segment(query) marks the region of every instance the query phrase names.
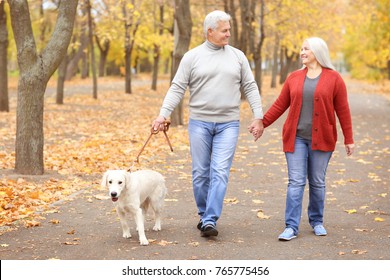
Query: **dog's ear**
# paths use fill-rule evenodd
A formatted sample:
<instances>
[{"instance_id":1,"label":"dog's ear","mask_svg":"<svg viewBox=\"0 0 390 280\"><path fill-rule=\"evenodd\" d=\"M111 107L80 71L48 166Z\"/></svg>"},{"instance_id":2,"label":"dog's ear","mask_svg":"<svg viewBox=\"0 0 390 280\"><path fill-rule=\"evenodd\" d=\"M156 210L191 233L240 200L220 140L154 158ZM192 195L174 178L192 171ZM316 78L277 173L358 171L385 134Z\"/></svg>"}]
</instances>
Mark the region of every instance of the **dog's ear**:
<instances>
[{"instance_id":1,"label":"dog's ear","mask_svg":"<svg viewBox=\"0 0 390 280\"><path fill-rule=\"evenodd\" d=\"M104 174L101 182L101 186L103 187L107 187L107 180L108 172L107 170Z\"/></svg>"},{"instance_id":2,"label":"dog's ear","mask_svg":"<svg viewBox=\"0 0 390 280\"><path fill-rule=\"evenodd\" d=\"M126 188L130 188L131 174L130 172L125 171L125 186Z\"/></svg>"}]
</instances>

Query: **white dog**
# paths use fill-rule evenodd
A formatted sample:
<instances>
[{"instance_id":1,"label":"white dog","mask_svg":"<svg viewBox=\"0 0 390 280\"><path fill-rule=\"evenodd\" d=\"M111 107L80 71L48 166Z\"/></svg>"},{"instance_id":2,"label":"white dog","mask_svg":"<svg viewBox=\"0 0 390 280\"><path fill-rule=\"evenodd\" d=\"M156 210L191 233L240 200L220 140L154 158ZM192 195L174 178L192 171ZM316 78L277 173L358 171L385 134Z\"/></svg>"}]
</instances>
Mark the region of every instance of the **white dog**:
<instances>
[{"instance_id":1,"label":"white dog","mask_svg":"<svg viewBox=\"0 0 390 280\"><path fill-rule=\"evenodd\" d=\"M101 185L104 187L109 188L109 194L116 207L116 210L120 219L124 238L130 238L131 236L129 222L128 218L126 214L132 214L135 220L139 236L140 245L148 245L149 243L145 235L144 222L146 213L150 204L154 211L155 217L155 223L153 230L157 231L161 230L161 221L160 212L163 206L165 196L167 191L165 185L165 181L162 175L156 171L148 170L142 170L130 173L124 170L108 170L103 176Z\"/></svg>"}]
</instances>

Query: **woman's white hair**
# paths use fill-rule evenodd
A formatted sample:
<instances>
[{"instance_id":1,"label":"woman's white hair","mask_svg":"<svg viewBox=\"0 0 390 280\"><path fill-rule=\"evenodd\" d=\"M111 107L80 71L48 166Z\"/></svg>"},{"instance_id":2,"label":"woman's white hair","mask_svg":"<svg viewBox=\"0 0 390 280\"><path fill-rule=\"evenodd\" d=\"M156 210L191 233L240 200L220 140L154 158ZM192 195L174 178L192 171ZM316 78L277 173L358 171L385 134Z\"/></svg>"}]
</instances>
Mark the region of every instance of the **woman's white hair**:
<instances>
[{"instance_id":1,"label":"woman's white hair","mask_svg":"<svg viewBox=\"0 0 390 280\"><path fill-rule=\"evenodd\" d=\"M223 11L218 10L214 10L216 11L211 12L206 16L204 21L203 30L205 37L207 37L208 30L210 29L215 30L218 26L218 22L221 21L230 21L231 17L231 16Z\"/></svg>"},{"instance_id":2,"label":"woman's white hair","mask_svg":"<svg viewBox=\"0 0 390 280\"><path fill-rule=\"evenodd\" d=\"M322 39L318 37L310 37L305 40L308 44L310 49L313 53L315 57L322 67L327 68L334 70L335 70L335 68L332 63L330 57L328 47L325 41Z\"/></svg>"}]
</instances>

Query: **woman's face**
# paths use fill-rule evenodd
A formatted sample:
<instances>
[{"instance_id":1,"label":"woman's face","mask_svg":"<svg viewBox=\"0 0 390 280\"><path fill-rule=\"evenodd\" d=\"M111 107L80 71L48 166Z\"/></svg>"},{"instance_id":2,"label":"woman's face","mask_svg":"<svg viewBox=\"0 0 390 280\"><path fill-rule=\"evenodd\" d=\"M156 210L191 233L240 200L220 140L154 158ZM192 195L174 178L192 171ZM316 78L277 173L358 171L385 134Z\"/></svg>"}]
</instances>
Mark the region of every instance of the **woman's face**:
<instances>
[{"instance_id":1,"label":"woman's face","mask_svg":"<svg viewBox=\"0 0 390 280\"><path fill-rule=\"evenodd\" d=\"M227 21L219 21L218 24L217 28L215 30L209 29L208 32L208 40L212 43L217 46L222 47L228 44L229 43L230 33L230 28L231 30L230 23Z\"/></svg>"},{"instance_id":2,"label":"woman's face","mask_svg":"<svg viewBox=\"0 0 390 280\"><path fill-rule=\"evenodd\" d=\"M304 41L302 45L301 51L300 52L300 56L302 63L303 64L307 66L307 65L313 63L311 62L316 62L316 59L312 51L311 50L309 45L307 41Z\"/></svg>"}]
</instances>

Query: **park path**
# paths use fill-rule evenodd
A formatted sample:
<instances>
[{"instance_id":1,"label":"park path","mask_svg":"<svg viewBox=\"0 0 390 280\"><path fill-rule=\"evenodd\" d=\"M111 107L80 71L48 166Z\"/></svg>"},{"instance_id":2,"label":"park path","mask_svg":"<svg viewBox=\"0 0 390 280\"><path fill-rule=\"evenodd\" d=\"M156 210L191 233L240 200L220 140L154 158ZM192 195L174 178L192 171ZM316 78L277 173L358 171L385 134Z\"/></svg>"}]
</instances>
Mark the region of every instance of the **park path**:
<instances>
[{"instance_id":1,"label":"park path","mask_svg":"<svg viewBox=\"0 0 390 280\"><path fill-rule=\"evenodd\" d=\"M148 230L146 234L152 243L146 247L139 246L135 233L132 239L122 239L119 225L111 200L95 198L103 192L97 186L101 178L94 178L90 188L73 195L71 200L58 203L59 213L48 214L41 226L33 228L20 228L0 235L0 259L5 260L17 259L120 260L143 259L174 260L212 259L235 260L381 260L390 260L390 193L389 178L390 102L385 96L376 93L376 87L347 79L357 150L354 156L347 158L342 144L343 138L340 132L337 148L330 163L327 180L327 198L325 212L325 224L329 235L325 237L315 237L308 223L305 210L302 220L299 237L289 242L279 242L277 237L284 227L284 211L287 174L284 156L281 150L281 136L282 118L266 130L261 139L255 143L247 132L246 127L250 120L244 115L242 121L242 129L231 175L223 213L218 225L220 234L216 238L208 239L202 238L196 228L197 218L190 180L190 158L186 147L176 148L174 153L168 154L166 159L155 166L166 178L169 191L164 211L163 229L160 233ZM263 97L265 109L269 106L276 95L270 94ZM99 90L106 88L120 90L121 84L111 85L99 85ZM83 89L68 87L72 91L81 93ZM152 222L149 218L145 227L151 229ZM307 190L305 191L304 209L307 204ZM57 219L60 223L50 223Z\"/></svg>"}]
</instances>

